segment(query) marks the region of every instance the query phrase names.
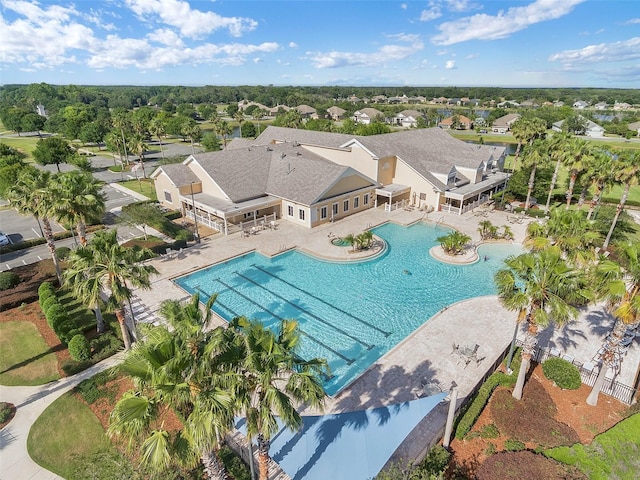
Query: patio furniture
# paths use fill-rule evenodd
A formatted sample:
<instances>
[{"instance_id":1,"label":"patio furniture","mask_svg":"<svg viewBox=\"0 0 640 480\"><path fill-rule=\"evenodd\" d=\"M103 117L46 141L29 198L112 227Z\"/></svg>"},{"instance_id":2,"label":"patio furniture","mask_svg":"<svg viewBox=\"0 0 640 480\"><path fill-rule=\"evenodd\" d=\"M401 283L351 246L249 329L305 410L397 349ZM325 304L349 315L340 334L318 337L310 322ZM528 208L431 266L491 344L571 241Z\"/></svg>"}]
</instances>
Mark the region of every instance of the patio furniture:
<instances>
[{"instance_id":1,"label":"patio furniture","mask_svg":"<svg viewBox=\"0 0 640 480\"><path fill-rule=\"evenodd\" d=\"M461 360L465 362L465 369L473 359L476 363L476 366L478 363L477 352L479 348L479 344L475 344L472 348L470 345L458 346L457 352L460 357L458 364Z\"/></svg>"},{"instance_id":2,"label":"patio furniture","mask_svg":"<svg viewBox=\"0 0 640 480\"><path fill-rule=\"evenodd\" d=\"M438 383L432 381L424 377L421 381L421 385L417 395L420 398L427 397L439 394L443 391L441 387Z\"/></svg>"},{"instance_id":3,"label":"patio furniture","mask_svg":"<svg viewBox=\"0 0 640 480\"><path fill-rule=\"evenodd\" d=\"M271 220L269 223L270 228L271 230L275 230L277 225L275 221L276 220Z\"/></svg>"}]
</instances>

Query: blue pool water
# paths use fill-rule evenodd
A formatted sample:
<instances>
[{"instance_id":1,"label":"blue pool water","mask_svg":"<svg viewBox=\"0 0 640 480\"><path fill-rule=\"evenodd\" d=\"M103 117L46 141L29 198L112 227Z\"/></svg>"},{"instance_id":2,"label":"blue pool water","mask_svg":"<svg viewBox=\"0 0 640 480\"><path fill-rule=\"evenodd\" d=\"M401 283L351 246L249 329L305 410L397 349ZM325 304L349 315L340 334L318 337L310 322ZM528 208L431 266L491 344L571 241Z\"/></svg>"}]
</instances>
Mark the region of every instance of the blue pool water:
<instances>
[{"instance_id":1,"label":"blue pool water","mask_svg":"<svg viewBox=\"0 0 640 480\"><path fill-rule=\"evenodd\" d=\"M437 244L436 238L451 231L443 227L420 223L407 227L389 223L372 230L374 234L384 239L388 246L384 254L368 261L354 262L329 262L295 251L290 251L272 258L253 252L176 279L177 284L190 293L199 291L204 301L215 292L219 294L212 309L227 321L240 314L276 327L281 318L298 319L303 336L300 354L303 358L322 357L328 359L332 376L325 382L325 390L330 396L335 394L356 378L377 360L444 307L465 299L494 293L493 276L507 256L522 252L519 245L492 244L479 247L480 258L487 256L488 260L464 266L441 263L430 256L429 249Z\"/></svg>"}]
</instances>

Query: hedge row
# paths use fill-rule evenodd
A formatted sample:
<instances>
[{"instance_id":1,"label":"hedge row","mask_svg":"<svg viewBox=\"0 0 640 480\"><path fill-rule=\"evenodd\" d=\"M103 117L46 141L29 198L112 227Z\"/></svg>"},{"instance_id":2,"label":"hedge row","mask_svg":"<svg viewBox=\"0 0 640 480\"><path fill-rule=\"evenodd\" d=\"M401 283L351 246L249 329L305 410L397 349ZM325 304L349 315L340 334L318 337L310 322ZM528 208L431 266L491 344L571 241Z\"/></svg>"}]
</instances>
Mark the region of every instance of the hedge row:
<instances>
[{"instance_id":1,"label":"hedge row","mask_svg":"<svg viewBox=\"0 0 640 480\"><path fill-rule=\"evenodd\" d=\"M53 285L49 282L43 282L38 289L39 299L39 303L42 310L49 325L60 340L64 345L68 345L72 338L78 335L84 336L83 330L79 329L73 320L68 314L64 306L60 303Z\"/></svg>"},{"instance_id":2,"label":"hedge row","mask_svg":"<svg viewBox=\"0 0 640 480\"><path fill-rule=\"evenodd\" d=\"M459 419L456 426L455 437L460 440L470 431L484 409L490 398L494 390L499 386L513 386L516 382L521 360L520 353L520 348L515 350L511 366L512 372L511 376L498 370L489 376L477 392L474 398Z\"/></svg>"},{"instance_id":3,"label":"hedge row","mask_svg":"<svg viewBox=\"0 0 640 480\"><path fill-rule=\"evenodd\" d=\"M42 237L25 240L15 244L6 245L0 247L0 254L8 253L25 249L44 244L46 244L46 239ZM59 240L72 237L76 233L69 230L66 231L54 233L54 240ZM87 232L90 233L107 228L103 225L87 226Z\"/></svg>"},{"instance_id":4,"label":"hedge row","mask_svg":"<svg viewBox=\"0 0 640 480\"><path fill-rule=\"evenodd\" d=\"M580 373L577 367L570 362L562 358L550 357L542 365L543 372L546 378L554 382L559 387L563 389L574 390L578 389L582 384Z\"/></svg>"}]
</instances>

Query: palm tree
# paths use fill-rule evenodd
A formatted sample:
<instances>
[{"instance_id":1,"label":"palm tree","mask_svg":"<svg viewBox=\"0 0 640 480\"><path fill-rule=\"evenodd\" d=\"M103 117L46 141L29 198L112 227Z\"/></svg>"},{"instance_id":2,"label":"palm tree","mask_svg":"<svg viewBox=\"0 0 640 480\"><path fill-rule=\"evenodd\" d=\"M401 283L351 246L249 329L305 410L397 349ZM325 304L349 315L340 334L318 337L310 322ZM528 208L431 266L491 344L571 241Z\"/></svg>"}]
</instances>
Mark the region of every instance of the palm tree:
<instances>
[{"instance_id":1,"label":"palm tree","mask_svg":"<svg viewBox=\"0 0 640 480\"><path fill-rule=\"evenodd\" d=\"M17 183L6 191L7 201L22 214L31 214L42 224L44 236L55 267L56 275L59 285L63 282L60 265L56 253L55 243L50 218L54 216L58 200L53 192L51 174L47 171L28 168L18 176Z\"/></svg>"},{"instance_id":2,"label":"palm tree","mask_svg":"<svg viewBox=\"0 0 640 480\"><path fill-rule=\"evenodd\" d=\"M233 133L233 129L226 120L218 119L218 121L214 123L214 130L217 134L221 136L223 140L223 149L226 149L227 145L227 137Z\"/></svg>"},{"instance_id":3,"label":"palm tree","mask_svg":"<svg viewBox=\"0 0 640 480\"><path fill-rule=\"evenodd\" d=\"M108 298L107 307L114 312L120 325L125 349L130 349L131 341L125 318L125 305L130 301L132 293L128 285L146 289L150 288L150 275L159 273L152 265L142 265L141 262L153 254L147 249L121 247L117 241L117 230L112 230L97 232L85 247L74 252L74 262L85 267L84 272L87 278L94 277L108 292Z\"/></svg>"},{"instance_id":4,"label":"palm tree","mask_svg":"<svg viewBox=\"0 0 640 480\"><path fill-rule=\"evenodd\" d=\"M543 140L536 140L526 148L523 158L523 166L531 167L531 171L529 179L527 195L524 208L526 210L530 208L530 202L535 183L535 177L538 165L542 166L547 163L549 159L547 142Z\"/></svg>"},{"instance_id":5,"label":"palm tree","mask_svg":"<svg viewBox=\"0 0 640 480\"><path fill-rule=\"evenodd\" d=\"M64 281L64 285L72 291L76 299L84 305L94 311L96 319L97 329L97 333L103 333L105 330L105 326L101 308L102 300L103 287L101 278L89 276L86 273L93 260L90 256L81 255L80 252L84 249L77 249L71 251L67 260L69 265L65 270L63 275Z\"/></svg>"},{"instance_id":6,"label":"palm tree","mask_svg":"<svg viewBox=\"0 0 640 480\"><path fill-rule=\"evenodd\" d=\"M257 435L260 480L268 480L268 469L270 440L279 429L276 417L289 429L298 430L303 426L302 419L292 402L303 402L312 407L322 407L325 396L320 377L328 372L327 360L315 358L304 361L296 353L300 338L297 321L282 320L276 333L257 321L250 321L243 317L239 317L232 320L227 330L233 349L229 351L229 367L238 373L239 384L235 393L238 411L246 418L247 433L250 439Z\"/></svg>"},{"instance_id":7,"label":"palm tree","mask_svg":"<svg viewBox=\"0 0 640 480\"><path fill-rule=\"evenodd\" d=\"M522 360L513 394L514 398L521 399L526 376L537 342L538 327L547 327L553 321L557 327L575 318L578 312L572 304L584 301L588 296L583 287L583 275L562 258L560 248L550 247L546 250L508 257L505 261L506 268L499 270L494 278L500 301L506 309L518 312L518 322L523 322L527 326L522 353Z\"/></svg>"},{"instance_id":8,"label":"palm tree","mask_svg":"<svg viewBox=\"0 0 640 480\"><path fill-rule=\"evenodd\" d=\"M161 152L162 159L164 159L164 151L162 147L162 138L166 133L166 127L163 121L159 118L154 118L151 122L149 127L150 133L158 138L159 147Z\"/></svg>"},{"instance_id":9,"label":"palm tree","mask_svg":"<svg viewBox=\"0 0 640 480\"><path fill-rule=\"evenodd\" d=\"M630 242L617 250L622 265L606 260L599 263L596 269L596 280L601 294L607 302L607 306L612 309L616 321L612 330L605 340L600 357L602 364L591 392L586 401L590 405L597 405L598 397L608 370L616 367L621 360L622 353L621 349L624 336L628 327L637 325L640 321L640 245L636 242Z\"/></svg>"},{"instance_id":10,"label":"palm tree","mask_svg":"<svg viewBox=\"0 0 640 480\"><path fill-rule=\"evenodd\" d=\"M146 174L144 166L144 153L146 150L147 145L142 136L138 132L130 138L130 148L139 158L139 164L142 169L143 174L143 178L146 178Z\"/></svg>"},{"instance_id":11,"label":"palm tree","mask_svg":"<svg viewBox=\"0 0 640 480\"><path fill-rule=\"evenodd\" d=\"M53 187L56 200L55 209L57 218L68 221L76 226L81 246L87 245L86 230L87 221L100 221L104 213L106 197L101 190L101 184L91 174L77 171L71 171L66 173L59 174L53 177Z\"/></svg>"},{"instance_id":12,"label":"palm tree","mask_svg":"<svg viewBox=\"0 0 640 480\"><path fill-rule=\"evenodd\" d=\"M624 184L624 189L620 201L617 206L615 214L610 228L602 248L608 248L610 242L618 220L620 215L624 208L631 186L640 184L640 155L636 149L635 151L627 150L629 151L619 152L614 169L617 182Z\"/></svg>"},{"instance_id":13,"label":"palm tree","mask_svg":"<svg viewBox=\"0 0 640 480\"><path fill-rule=\"evenodd\" d=\"M203 465L208 479L228 479L224 465L216 454L224 434L230 430L233 424L233 399L226 376L215 370L218 366L207 357L210 350L217 350L216 344L222 338L221 331L205 330L215 296L207 304L207 313L204 317L199 308L197 295L186 305L173 301L163 303L161 311L175 328L172 332L166 326L150 327L144 340L136 344L122 364L120 369L133 378L136 389L123 397L115 406L108 431L110 435L122 435L130 439L130 446L141 445L141 461L159 472L165 471L176 460L192 468L197 458ZM176 431L164 429L163 414L174 407L183 419L181 428Z\"/></svg>"},{"instance_id":14,"label":"palm tree","mask_svg":"<svg viewBox=\"0 0 640 480\"><path fill-rule=\"evenodd\" d=\"M124 154L124 160L128 166L128 162L129 163L127 151L127 144L125 134L125 128L128 132L130 129L130 122L128 117L128 113L125 109L116 113L112 117L112 123L116 129L120 130L121 137L122 143L121 143Z\"/></svg>"},{"instance_id":15,"label":"palm tree","mask_svg":"<svg viewBox=\"0 0 640 480\"><path fill-rule=\"evenodd\" d=\"M613 166L614 159L612 154L609 150L603 149L597 151L594 160L594 165L591 171L591 178L596 190L590 203L590 207L586 218L590 220L595 209L600 203L603 192L611 187L615 180L615 173Z\"/></svg>"},{"instance_id":16,"label":"palm tree","mask_svg":"<svg viewBox=\"0 0 640 480\"><path fill-rule=\"evenodd\" d=\"M590 144L586 140L574 138L567 144L567 155L565 159L566 165L570 172L570 177L568 189L566 195L567 199L566 206L567 211L570 207L577 176L583 171L592 155Z\"/></svg>"},{"instance_id":17,"label":"palm tree","mask_svg":"<svg viewBox=\"0 0 640 480\"><path fill-rule=\"evenodd\" d=\"M463 252L466 245L471 241L471 237L461 232L457 231L454 231L446 235L435 238L440 244L444 252L448 255L457 255Z\"/></svg>"},{"instance_id":18,"label":"palm tree","mask_svg":"<svg viewBox=\"0 0 640 480\"><path fill-rule=\"evenodd\" d=\"M591 221L587 220L583 211L575 210L553 209L550 213L549 219L543 224L535 222L530 223L527 228L527 235L524 245L533 251L541 251L553 245L560 249L564 257L576 265L587 265L596 259L595 247L601 241L601 236Z\"/></svg>"},{"instance_id":19,"label":"palm tree","mask_svg":"<svg viewBox=\"0 0 640 480\"><path fill-rule=\"evenodd\" d=\"M571 137L568 133L560 133L552 136L549 142L550 154L551 158L556 160L556 162L545 207L545 211L549 212L550 205L554 190L556 185L561 164L565 162L569 155L567 145L570 141Z\"/></svg>"},{"instance_id":20,"label":"palm tree","mask_svg":"<svg viewBox=\"0 0 640 480\"><path fill-rule=\"evenodd\" d=\"M534 140L543 137L547 129L546 121L536 117L530 119L520 118L511 125L511 131L513 136L519 141L516 149L513 170L515 171L521 148L523 144L532 144Z\"/></svg>"}]
</instances>

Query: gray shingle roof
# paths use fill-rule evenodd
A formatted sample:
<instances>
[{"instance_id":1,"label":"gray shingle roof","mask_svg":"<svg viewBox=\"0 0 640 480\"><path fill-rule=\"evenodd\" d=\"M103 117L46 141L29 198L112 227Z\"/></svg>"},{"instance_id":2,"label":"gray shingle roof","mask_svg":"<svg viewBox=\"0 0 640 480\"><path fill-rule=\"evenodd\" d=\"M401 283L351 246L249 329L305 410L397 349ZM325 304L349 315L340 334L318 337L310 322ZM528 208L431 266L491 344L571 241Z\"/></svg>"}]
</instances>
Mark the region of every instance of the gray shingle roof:
<instances>
[{"instance_id":1,"label":"gray shingle roof","mask_svg":"<svg viewBox=\"0 0 640 480\"><path fill-rule=\"evenodd\" d=\"M282 142L292 142L296 141L299 143L313 145L319 145L336 148L355 137L351 135L337 133L323 132L300 129L271 126L269 126L253 141L254 145L267 145L275 141Z\"/></svg>"},{"instance_id":2,"label":"gray shingle roof","mask_svg":"<svg viewBox=\"0 0 640 480\"><path fill-rule=\"evenodd\" d=\"M151 174L151 178L155 178L160 172L164 172L176 187L180 187L188 185L192 182L200 182L200 180L194 172L187 166L182 163L170 164L160 166Z\"/></svg>"}]
</instances>

